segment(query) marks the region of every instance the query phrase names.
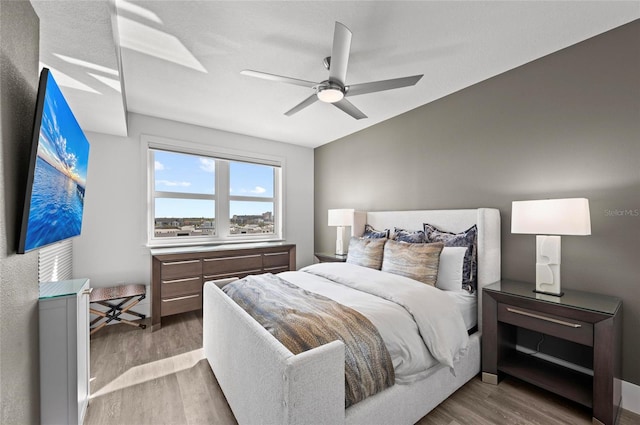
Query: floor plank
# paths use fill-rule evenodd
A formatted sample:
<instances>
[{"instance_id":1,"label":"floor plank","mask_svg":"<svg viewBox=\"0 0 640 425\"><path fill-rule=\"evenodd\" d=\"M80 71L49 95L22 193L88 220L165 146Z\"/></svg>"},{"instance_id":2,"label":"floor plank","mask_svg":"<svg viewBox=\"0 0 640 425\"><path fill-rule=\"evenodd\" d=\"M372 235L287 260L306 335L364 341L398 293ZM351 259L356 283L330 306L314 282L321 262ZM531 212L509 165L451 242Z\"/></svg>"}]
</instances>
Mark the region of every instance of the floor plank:
<instances>
[{"instance_id":1,"label":"floor plank","mask_svg":"<svg viewBox=\"0 0 640 425\"><path fill-rule=\"evenodd\" d=\"M144 330L121 324L106 327L91 337L91 398L84 425L109 425L126 423L145 424L173 424L196 425L200 424L235 425L236 421L210 368L202 353L202 313L189 313L163 318L162 328L152 333L149 327ZM591 415L589 410L568 400L515 379L507 378L496 386L482 383L477 376L418 422L418 425L485 425L508 424L528 425L591 424ZM640 425L640 416L624 410L618 425Z\"/></svg>"}]
</instances>

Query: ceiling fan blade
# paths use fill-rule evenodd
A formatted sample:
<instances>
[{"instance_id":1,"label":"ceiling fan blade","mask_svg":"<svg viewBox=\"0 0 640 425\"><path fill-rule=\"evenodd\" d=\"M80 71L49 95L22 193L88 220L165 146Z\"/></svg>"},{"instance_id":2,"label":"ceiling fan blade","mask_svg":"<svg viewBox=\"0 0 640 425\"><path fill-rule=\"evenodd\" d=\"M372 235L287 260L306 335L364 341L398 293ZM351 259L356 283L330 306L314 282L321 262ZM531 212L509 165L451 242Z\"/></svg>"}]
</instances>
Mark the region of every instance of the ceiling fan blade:
<instances>
[{"instance_id":1,"label":"ceiling fan blade","mask_svg":"<svg viewBox=\"0 0 640 425\"><path fill-rule=\"evenodd\" d=\"M337 102L333 103L333 105L350 115L354 118L358 120L360 119L367 118L367 116L351 103L347 99L343 98L343 99Z\"/></svg>"},{"instance_id":2,"label":"ceiling fan blade","mask_svg":"<svg viewBox=\"0 0 640 425\"><path fill-rule=\"evenodd\" d=\"M290 116L309 106L318 100L317 95L314 93L306 99L285 113L285 115Z\"/></svg>"},{"instance_id":3,"label":"ceiling fan blade","mask_svg":"<svg viewBox=\"0 0 640 425\"><path fill-rule=\"evenodd\" d=\"M382 91L400 88L414 85L421 79L423 75L416 75L414 76L407 77L371 82L351 85L346 88L346 96L354 96L369 93Z\"/></svg>"},{"instance_id":4,"label":"ceiling fan blade","mask_svg":"<svg viewBox=\"0 0 640 425\"><path fill-rule=\"evenodd\" d=\"M329 73L329 81L336 81L343 85L345 84L352 34L348 28L340 22L336 22L335 25L334 34Z\"/></svg>"},{"instance_id":5,"label":"ceiling fan blade","mask_svg":"<svg viewBox=\"0 0 640 425\"><path fill-rule=\"evenodd\" d=\"M305 80L298 79L266 73L257 71L249 70L242 70L240 73L243 75L253 77L274 81L279 82L291 84L305 87L312 88L317 85L317 83Z\"/></svg>"}]
</instances>

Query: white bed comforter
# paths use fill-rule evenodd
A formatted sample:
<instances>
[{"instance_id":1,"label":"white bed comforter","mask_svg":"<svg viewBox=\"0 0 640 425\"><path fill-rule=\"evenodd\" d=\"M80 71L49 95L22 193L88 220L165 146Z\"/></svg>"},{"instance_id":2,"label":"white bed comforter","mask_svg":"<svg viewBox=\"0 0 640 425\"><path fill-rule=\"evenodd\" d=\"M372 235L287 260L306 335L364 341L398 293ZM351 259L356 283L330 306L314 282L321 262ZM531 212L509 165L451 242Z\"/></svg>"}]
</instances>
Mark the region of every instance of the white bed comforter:
<instances>
[{"instance_id":1,"label":"white bed comforter","mask_svg":"<svg viewBox=\"0 0 640 425\"><path fill-rule=\"evenodd\" d=\"M379 331L392 358L396 376L396 383L403 384L417 381L429 373L428 369L440 362L452 368L454 361L466 348L468 343L468 334L462 317L453 300L440 290L408 278L346 263L321 263L306 267L297 272L285 272L278 275L284 279L302 288L327 297L356 310L369 319Z\"/></svg>"}]
</instances>

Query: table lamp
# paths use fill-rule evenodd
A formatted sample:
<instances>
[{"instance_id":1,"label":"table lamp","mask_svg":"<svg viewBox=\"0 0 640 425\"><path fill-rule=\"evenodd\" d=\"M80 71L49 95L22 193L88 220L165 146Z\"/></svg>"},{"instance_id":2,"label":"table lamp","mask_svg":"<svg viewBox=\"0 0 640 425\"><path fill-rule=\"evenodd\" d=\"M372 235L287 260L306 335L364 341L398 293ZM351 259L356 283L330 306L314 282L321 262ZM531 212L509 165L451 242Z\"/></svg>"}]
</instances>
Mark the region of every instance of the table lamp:
<instances>
[{"instance_id":1,"label":"table lamp","mask_svg":"<svg viewBox=\"0 0 640 425\"><path fill-rule=\"evenodd\" d=\"M568 199L560 199L517 201L512 201L511 233L518 234L536 234L536 292L557 296L563 296L560 285L561 235L591 235L591 230L588 198L570 198Z\"/></svg>"},{"instance_id":2,"label":"table lamp","mask_svg":"<svg viewBox=\"0 0 640 425\"><path fill-rule=\"evenodd\" d=\"M353 224L354 209L328 209L328 226L337 226L336 251L335 253L338 255L345 255L344 243L343 239L344 231L344 226L352 226Z\"/></svg>"}]
</instances>

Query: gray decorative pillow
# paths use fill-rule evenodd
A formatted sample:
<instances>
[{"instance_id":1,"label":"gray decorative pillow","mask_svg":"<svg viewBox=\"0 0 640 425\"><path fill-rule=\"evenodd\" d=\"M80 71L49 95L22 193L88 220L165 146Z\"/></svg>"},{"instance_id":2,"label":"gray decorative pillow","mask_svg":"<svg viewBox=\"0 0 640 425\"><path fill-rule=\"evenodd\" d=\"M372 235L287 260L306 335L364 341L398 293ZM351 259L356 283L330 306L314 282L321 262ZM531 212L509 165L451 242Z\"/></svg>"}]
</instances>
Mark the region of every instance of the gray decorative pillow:
<instances>
[{"instance_id":1,"label":"gray decorative pillow","mask_svg":"<svg viewBox=\"0 0 640 425\"><path fill-rule=\"evenodd\" d=\"M387 272L407 277L432 286L436 285L438 274L439 257L444 245L443 243L422 243L414 244L389 240L384 247L384 253L381 270Z\"/></svg>"},{"instance_id":2,"label":"gray decorative pillow","mask_svg":"<svg viewBox=\"0 0 640 425\"><path fill-rule=\"evenodd\" d=\"M476 292L477 282L477 226L475 225L463 232L457 233L453 233L440 230L434 226L427 223L423 223L426 238L428 243L437 242L443 242L446 247L467 247L467 251L464 259L462 275L462 288L471 293Z\"/></svg>"},{"instance_id":3,"label":"gray decorative pillow","mask_svg":"<svg viewBox=\"0 0 640 425\"><path fill-rule=\"evenodd\" d=\"M367 224L365 226L364 234L361 236L364 238L373 239L384 238L388 238L389 236L389 229L386 229L382 231L375 230L371 225Z\"/></svg>"},{"instance_id":4,"label":"gray decorative pillow","mask_svg":"<svg viewBox=\"0 0 640 425\"><path fill-rule=\"evenodd\" d=\"M393 240L401 242L416 243L426 243L426 238L424 230L410 231L395 227L394 233Z\"/></svg>"},{"instance_id":5,"label":"gray decorative pillow","mask_svg":"<svg viewBox=\"0 0 640 425\"><path fill-rule=\"evenodd\" d=\"M382 263L385 242L387 242L387 238L360 238L352 237L350 240L346 262L378 270L380 270Z\"/></svg>"}]
</instances>

